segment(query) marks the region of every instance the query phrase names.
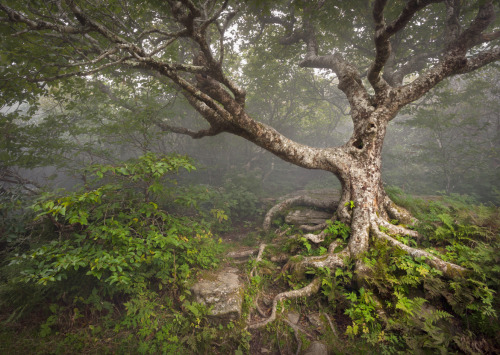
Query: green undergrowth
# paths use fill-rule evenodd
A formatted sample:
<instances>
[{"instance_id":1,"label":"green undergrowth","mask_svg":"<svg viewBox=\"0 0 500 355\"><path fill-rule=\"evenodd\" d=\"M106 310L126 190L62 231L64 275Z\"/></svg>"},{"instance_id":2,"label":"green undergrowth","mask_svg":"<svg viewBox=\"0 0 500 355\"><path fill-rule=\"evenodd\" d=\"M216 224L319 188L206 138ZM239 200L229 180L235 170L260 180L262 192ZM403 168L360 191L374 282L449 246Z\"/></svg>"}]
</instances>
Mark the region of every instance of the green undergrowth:
<instances>
[{"instance_id":1,"label":"green undergrowth","mask_svg":"<svg viewBox=\"0 0 500 355\"><path fill-rule=\"evenodd\" d=\"M175 174L180 170L190 171L195 168L189 158L175 155L165 156L147 155L120 165L95 165L86 170L87 179L84 187L73 192L61 191L43 194L31 202L31 208L24 207L27 218L21 220L20 214L6 211L14 202L4 198L2 204L3 228L13 221L25 227L8 228L1 241L5 258L0 269L0 305L2 328L0 335L0 353L134 353L147 354L170 353L212 353L246 346L241 332L234 331L235 326L214 324L209 317L210 309L193 301L189 290L199 270L218 268L224 248L223 244L210 231L213 222L206 219L182 216L173 212L178 196Z\"/></svg>"},{"instance_id":2,"label":"green undergrowth","mask_svg":"<svg viewBox=\"0 0 500 355\"><path fill-rule=\"evenodd\" d=\"M335 239L339 242L338 252L345 247L349 238L349 228L339 222L328 224L326 242L313 246L300 232L285 225L281 229L291 236L279 246L266 252L259 266L260 273L252 279L250 295L253 301L260 296L303 287L315 277L321 277L320 293L313 296L280 302L279 307L283 312L274 323L267 325L260 335L262 340L283 351L294 352L298 345L292 329L287 325L286 314L293 311L301 315L299 323L304 330L304 345L311 341L306 332L327 344L331 353L369 353L392 354L423 353L496 353L500 348L499 337L500 329L498 317L500 309L499 288L500 255L499 212L498 207L481 205L468 197L460 196L444 196L436 198L419 199L396 191L394 199L417 216L420 222L414 226L423 236L419 240L406 236L392 235L407 245L424 249L447 261L461 265L469 270L464 276L453 279L445 278L441 272L428 265L424 258L412 258L403 251L377 239L370 239L370 249L363 257L364 264L368 266L368 277L361 283L357 280L353 260L345 260L346 268L297 270L293 267L305 257L325 255L327 246ZM294 256L285 266L268 261L283 251ZM321 330L307 318L312 314L318 314L322 321ZM329 315L333 328L324 315Z\"/></svg>"},{"instance_id":3,"label":"green undergrowth","mask_svg":"<svg viewBox=\"0 0 500 355\"><path fill-rule=\"evenodd\" d=\"M411 197L395 189L390 190L393 200L411 211L420 221L414 226L423 238L391 235L403 243L426 250L447 261L461 265L470 270L459 278L449 279L427 264L425 259L416 259L380 240L370 239L370 250L362 256L369 276L362 282L357 279L354 260L344 259L345 268L299 269L299 262L309 256L326 257L328 245L337 240L337 252L346 247L350 237L350 228L339 222L328 222L325 241L316 246L291 226L276 221L279 230L265 234L255 232L238 242L243 246L268 243L261 262L250 261L240 267L243 274L255 268L255 275L248 279L244 293L243 315L239 321L219 323L210 317L211 310L194 301L189 289L201 271L216 269L223 260L224 244L212 231L230 229L229 221L244 217L244 210L256 207L255 201L234 210L235 202L246 198L243 193L232 199L217 191L204 187L188 188L177 184L176 172L194 170L193 163L187 157L147 155L120 165L101 165L88 168L86 185L81 190L52 192L33 198L14 190L1 194L0 323L0 353L25 353L180 354L219 353L295 353L300 342L303 350L315 339L326 343L331 353L374 353L387 354L428 353L496 353L500 349L498 324L500 264L499 208L482 205L465 196ZM320 292L311 296L279 301L277 320L258 330L245 331L247 316L256 314L255 303L268 313L275 294L307 286L317 276L321 281ZM297 334L288 322L290 312L298 314L300 330Z\"/></svg>"}]
</instances>

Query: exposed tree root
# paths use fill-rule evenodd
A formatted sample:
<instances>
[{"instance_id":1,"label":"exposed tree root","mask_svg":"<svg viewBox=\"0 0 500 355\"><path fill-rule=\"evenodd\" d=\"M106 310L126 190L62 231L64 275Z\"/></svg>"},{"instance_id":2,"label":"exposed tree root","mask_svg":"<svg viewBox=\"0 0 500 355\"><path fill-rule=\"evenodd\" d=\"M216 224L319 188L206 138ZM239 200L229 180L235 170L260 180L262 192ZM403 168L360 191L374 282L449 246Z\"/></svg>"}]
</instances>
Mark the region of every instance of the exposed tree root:
<instances>
[{"instance_id":1,"label":"exposed tree root","mask_svg":"<svg viewBox=\"0 0 500 355\"><path fill-rule=\"evenodd\" d=\"M401 225L395 225L388 222L387 218L397 219L400 223L414 223L418 221L412 217L409 212L395 205L386 195L380 206L383 210L379 215L376 208L356 208L350 209L351 205L339 205L335 218L348 217L351 228L351 234L348 246L339 252L334 252L342 243L336 240L330 244L327 255L307 257L295 262L290 261L284 266L283 271L291 267L296 274L304 274L308 268L316 269L325 268L332 270L346 267L346 259L350 257L355 260L355 268L358 285L363 285L371 274L371 270L363 262L360 256L369 249L369 237L372 236L388 242L391 246L396 247L404 251L414 258L422 258L429 265L440 271L445 277L452 278L463 276L468 270L458 265L447 262L426 251L408 246L389 236L397 234L419 238L418 232L409 229ZM271 310L271 315L266 319L249 325L250 330L263 327L276 319L276 315L278 302L283 300L309 296L319 291L321 284L321 277L316 277L310 284L298 290L293 290L280 293L274 297ZM283 210L295 205L313 205L315 200L307 196L298 196L283 201L275 206L267 213L264 223L264 228L268 229L274 215ZM323 242L326 236L325 230L318 234L307 233L302 236L315 244ZM266 244L261 244L257 258L257 263L261 260ZM330 318L324 314L334 335L336 331ZM310 230L318 228L325 228L327 224L307 228ZM291 325L298 340L297 329L291 323L287 322ZM257 303L256 308L260 315L265 317ZM349 192L342 195L343 200L350 197ZM256 269L255 265L250 274L253 278Z\"/></svg>"},{"instance_id":2,"label":"exposed tree root","mask_svg":"<svg viewBox=\"0 0 500 355\"><path fill-rule=\"evenodd\" d=\"M293 266L295 270L304 270L304 271L308 268L313 268L315 269L329 267L327 268L334 269L340 267L345 267L345 263L344 261L350 254L347 248L337 253L329 253L325 255L321 256L308 257Z\"/></svg>"},{"instance_id":3,"label":"exposed tree root","mask_svg":"<svg viewBox=\"0 0 500 355\"><path fill-rule=\"evenodd\" d=\"M303 237L316 244L318 244L324 241L325 235L326 234L322 232L322 233L316 235L316 234L309 233L304 235L303 236Z\"/></svg>"},{"instance_id":4,"label":"exposed tree root","mask_svg":"<svg viewBox=\"0 0 500 355\"><path fill-rule=\"evenodd\" d=\"M255 323L249 325L249 329L257 329L265 326L276 319L276 314L278 302L282 300L295 298L309 296L319 291L321 283L321 279L317 276L311 283L304 287L300 289L280 293L274 297L271 315L268 319Z\"/></svg>"},{"instance_id":5,"label":"exposed tree root","mask_svg":"<svg viewBox=\"0 0 500 355\"><path fill-rule=\"evenodd\" d=\"M390 218L394 219L399 221L399 223L406 224L415 224L419 221L416 218L412 216L410 212L403 208L396 205L385 193L383 204L385 210Z\"/></svg>"},{"instance_id":6,"label":"exposed tree root","mask_svg":"<svg viewBox=\"0 0 500 355\"><path fill-rule=\"evenodd\" d=\"M260 315L260 316L264 318L267 317L267 316L264 311L260 308L259 303L259 295L257 295L255 301L255 307Z\"/></svg>"},{"instance_id":7,"label":"exposed tree root","mask_svg":"<svg viewBox=\"0 0 500 355\"><path fill-rule=\"evenodd\" d=\"M389 233L392 234L398 234L403 236L406 235L417 238L419 238L419 235L417 231L409 229L399 225L396 225L392 224L381 218L378 218L376 221L378 225L388 229Z\"/></svg>"},{"instance_id":8,"label":"exposed tree root","mask_svg":"<svg viewBox=\"0 0 500 355\"><path fill-rule=\"evenodd\" d=\"M338 337L336 330L330 318L327 313L322 312L319 314L322 314L326 318L335 337Z\"/></svg>"},{"instance_id":9,"label":"exposed tree root","mask_svg":"<svg viewBox=\"0 0 500 355\"><path fill-rule=\"evenodd\" d=\"M415 258L419 257L424 258L425 262L429 265L435 268L443 273L446 277L453 278L459 276L463 276L468 270L458 265L444 261L439 258L428 252L423 250L410 247L400 242L379 230L377 225L373 223L371 230L374 235L380 239L388 241L391 245L403 250L411 256Z\"/></svg>"},{"instance_id":10,"label":"exposed tree root","mask_svg":"<svg viewBox=\"0 0 500 355\"><path fill-rule=\"evenodd\" d=\"M327 226L327 224L325 223L320 223L322 224L312 225L303 225L299 226L299 229L308 232L312 232L325 229Z\"/></svg>"},{"instance_id":11,"label":"exposed tree root","mask_svg":"<svg viewBox=\"0 0 500 355\"><path fill-rule=\"evenodd\" d=\"M270 209L267 213L264 219L263 226L263 230L269 230L272 222L272 218L280 212L293 206L306 206L327 209L335 210L337 206L337 202L333 200L326 201L315 199L305 195L300 195L285 200L277 204Z\"/></svg>"},{"instance_id":12,"label":"exposed tree root","mask_svg":"<svg viewBox=\"0 0 500 355\"><path fill-rule=\"evenodd\" d=\"M262 256L267 245L263 243L259 246L259 249L257 257L255 261L255 263L250 273L250 278L254 277L254 273L256 269L257 265L261 260L262 262Z\"/></svg>"}]
</instances>

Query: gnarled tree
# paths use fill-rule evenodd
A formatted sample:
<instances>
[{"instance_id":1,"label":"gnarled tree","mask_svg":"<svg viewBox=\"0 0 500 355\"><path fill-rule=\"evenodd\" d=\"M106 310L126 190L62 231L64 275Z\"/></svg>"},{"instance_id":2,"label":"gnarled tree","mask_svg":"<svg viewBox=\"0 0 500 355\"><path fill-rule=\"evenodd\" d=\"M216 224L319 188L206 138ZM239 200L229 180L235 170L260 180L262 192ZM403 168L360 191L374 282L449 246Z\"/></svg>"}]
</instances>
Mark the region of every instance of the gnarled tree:
<instances>
[{"instance_id":1,"label":"gnarled tree","mask_svg":"<svg viewBox=\"0 0 500 355\"><path fill-rule=\"evenodd\" d=\"M245 2L224 0L112 1L46 0L36 1L0 0L4 91L9 90L11 95L4 96L5 103L13 102L53 82L60 82L72 77L90 78L95 75L105 82L107 75L128 75L135 71L176 87L209 125L206 129L196 131L157 121L159 129L200 138L226 132L243 137L286 161L308 169L320 169L333 173L342 183L342 194L335 217L351 225L352 234L346 249L336 255L332 246L328 257L306 259L303 264L309 266L343 266L343 256L349 255L357 261L358 276L363 277L363 267L358 257L369 248L369 236L383 239L414 256L425 256L427 262L451 277L464 271L460 266L444 262L424 251L407 247L379 229L380 225L391 233L415 235L414 231L388 223L389 218L407 223L412 217L392 202L384 190L381 177L381 155L387 126L404 106L419 99L442 81L451 76L470 72L500 59L499 28L494 18L499 6L492 1L430 0L411 0L396 2L384 0L344 2L325 1ZM232 49L234 54L244 34L235 32L244 27L257 43L264 33L271 33L281 46L290 46L303 52L299 67L325 70L348 100L353 126L352 136L344 145L326 148L316 148L293 141L271 127L251 117L245 108L246 94L240 83L239 71L226 66L225 54ZM319 286L317 279L304 289L281 294L275 299L301 296L315 291ZM19 86L19 77L31 86Z\"/></svg>"}]
</instances>

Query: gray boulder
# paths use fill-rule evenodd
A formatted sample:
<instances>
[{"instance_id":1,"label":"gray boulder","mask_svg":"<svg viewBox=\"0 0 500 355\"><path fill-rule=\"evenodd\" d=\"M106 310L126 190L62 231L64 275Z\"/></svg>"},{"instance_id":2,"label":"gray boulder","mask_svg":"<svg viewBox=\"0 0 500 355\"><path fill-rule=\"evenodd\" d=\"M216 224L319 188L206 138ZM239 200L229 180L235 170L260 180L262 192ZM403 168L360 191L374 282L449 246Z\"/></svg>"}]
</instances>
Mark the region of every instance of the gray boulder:
<instances>
[{"instance_id":1,"label":"gray boulder","mask_svg":"<svg viewBox=\"0 0 500 355\"><path fill-rule=\"evenodd\" d=\"M328 355L328 353L327 346L321 342L317 341L313 341L305 352L304 355Z\"/></svg>"},{"instance_id":2,"label":"gray boulder","mask_svg":"<svg viewBox=\"0 0 500 355\"><path fill-rule=\"evenodd\" d=\"M290 212L285 218L285 222L289 224L299 225L320 224L325 223L326 219L331 219L333 213L329 212L315 210L309 209L301 209L299 210L295 210Z\"/></svg>"},{"instance_id":3,"label":"gray boulder","mask_svg":"<svg viewBox=\"0 0 500 355\"><path fill-rule=\"evenodd\" d=\"M204 304L208 307L212 307L212 316L224 321L236 320L241 316L242 298L242 286L239 280L236 268L229 267L213 272L205 273L200 281L197 282L191 289L196 302Z\"/></svg>"}]
</instances>

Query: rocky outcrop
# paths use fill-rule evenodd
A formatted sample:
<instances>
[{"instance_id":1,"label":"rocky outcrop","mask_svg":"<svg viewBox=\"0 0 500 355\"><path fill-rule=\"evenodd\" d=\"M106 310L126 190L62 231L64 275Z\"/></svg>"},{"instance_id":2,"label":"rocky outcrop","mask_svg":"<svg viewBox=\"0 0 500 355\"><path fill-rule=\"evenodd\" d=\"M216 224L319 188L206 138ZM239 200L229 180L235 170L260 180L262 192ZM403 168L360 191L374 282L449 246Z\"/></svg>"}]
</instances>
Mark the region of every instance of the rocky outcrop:
<instances>
[{"instance_id":1,"label":"rocky outcrop","mask_svg":"<svg viewBox=\"0 0 500 355\"><path fill-rule=\"evenodd\" d=\"M284 221L288 224L299 225L312 225L325 223L325 221L332 218L332 212L328 212L309 209L300 209L294 210L289 212Z\"/></svg>"},{"instance_id":2,"label":"rocky outcrop","mask_svg":"<svg viewBox=\"0 0 500 355\"><path fill-rule=\"evenodd\" d=\"M240 319L241 314L243 287L239 280L237 268L226 267L224 269L204 274L201 280L194 285L191 290L196 302L204 304L208 307L212 307L211 313L213 317L217 317L222 322L228 322L232 320Z\"/></svg>"},{"instance_id":3,"label":"rocky outcrop","mask_svg":"<svg viewBox=\"0 0 500 355\"><path fill-rule=\"evenodd\" d=\"M321 342L317 341L313 341L305 352L304 355L328 355L328 353L327 346Z\"/></svg>"}]
</instances>

